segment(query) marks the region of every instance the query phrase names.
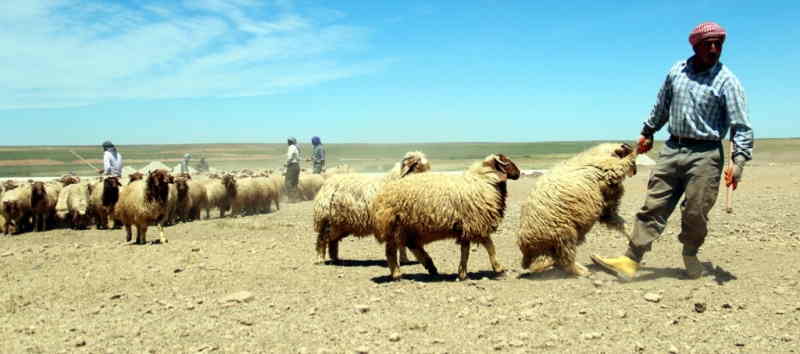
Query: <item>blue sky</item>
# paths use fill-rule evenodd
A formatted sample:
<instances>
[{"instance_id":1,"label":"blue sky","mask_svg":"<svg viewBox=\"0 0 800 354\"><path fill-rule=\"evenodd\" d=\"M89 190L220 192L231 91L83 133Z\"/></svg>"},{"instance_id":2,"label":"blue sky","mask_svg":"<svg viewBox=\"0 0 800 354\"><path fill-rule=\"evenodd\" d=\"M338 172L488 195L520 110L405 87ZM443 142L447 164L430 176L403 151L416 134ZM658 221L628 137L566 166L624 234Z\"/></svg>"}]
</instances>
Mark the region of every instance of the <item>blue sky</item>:
<instances>
[{"instance_id":1,"label":"blue sky","mask_svg":"<svg viewBox=\"0 0 800 354\"><path fill-rule=\"evenodd\" d=\"M305 141L318 134L325 143L377 142L618 140L635 139L670 65L692 54L687 35L697 23L713 19L729 31L722 58L744 84L756 137L800 137L795 103L800 96L799 3L790 1L641 1L619 2L583 1L396 1L188 0L182 1L4 0L0 8L0 118L4 132L0 145L97 144L108 138L119 144L209 143L216 142L283 142L289 134Z\"/></svg>"}]
</instances>

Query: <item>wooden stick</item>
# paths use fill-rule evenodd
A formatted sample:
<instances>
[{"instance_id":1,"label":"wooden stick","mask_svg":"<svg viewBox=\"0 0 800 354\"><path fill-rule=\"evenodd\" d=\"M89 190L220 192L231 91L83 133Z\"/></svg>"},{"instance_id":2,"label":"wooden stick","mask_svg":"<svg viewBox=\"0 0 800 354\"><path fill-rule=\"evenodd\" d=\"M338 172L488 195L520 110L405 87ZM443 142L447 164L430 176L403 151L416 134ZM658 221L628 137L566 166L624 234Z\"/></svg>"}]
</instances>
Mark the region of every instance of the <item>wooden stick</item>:
<instances>
[{"instance_id":1,"label":"wooden stick","mask_svg":"<svg viewBox=\"0 0 800 354\"><path fill-rule=\"evenodd\" d=\"M727 186L726 195L725 211L730 214L733 210L733 183L730 184L732 185ZM733 152L733 140L731 140L730 145L730 153L732 156ZM729 168L731 168L731 174L733 174L733 164L732 159L729 164Z\"/></svg>"},{"instance_id":2,"label":"wooden stick","mask_svg":"<svg viewBox=\"0 0 800 354\"><path fill-rule=\"evenodd\" d=\"M98 169L93 165L90 163L85 159L74 151L75 150L70 150L70 152L84 162L93 169L96 170Z\"/></svg>"}]
</instances>

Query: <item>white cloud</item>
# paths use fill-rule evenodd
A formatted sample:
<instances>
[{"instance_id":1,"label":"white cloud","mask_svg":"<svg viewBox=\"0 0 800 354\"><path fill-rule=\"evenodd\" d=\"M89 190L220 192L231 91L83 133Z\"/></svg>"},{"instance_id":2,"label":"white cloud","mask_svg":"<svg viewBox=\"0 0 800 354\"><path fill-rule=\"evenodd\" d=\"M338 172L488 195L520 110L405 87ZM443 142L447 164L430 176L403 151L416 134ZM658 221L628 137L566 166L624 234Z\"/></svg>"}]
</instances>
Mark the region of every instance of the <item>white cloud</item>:
<instances>
[{"instance_id":1,"label":"white cloud","mask_svg":"<svg viewBox=\"0 0 800 354\"><path fill-rule=\"evenodd\" d=\"M102 1L64 0L17 0L1 2L0 7L0 47L5 48L0 53L0 109L80 106L112 100L200 97L228 97L271 94L376 70L381 62L363 62L358 58L343 62L352 51L362 49L367 42L367 31L356 27L336 24L321 24L331 19L316 20L293 12L293 4L285 1L270 4L249 0L188 0L179 5L156 1L129 6Z\"/></svg>"}]
</instances>

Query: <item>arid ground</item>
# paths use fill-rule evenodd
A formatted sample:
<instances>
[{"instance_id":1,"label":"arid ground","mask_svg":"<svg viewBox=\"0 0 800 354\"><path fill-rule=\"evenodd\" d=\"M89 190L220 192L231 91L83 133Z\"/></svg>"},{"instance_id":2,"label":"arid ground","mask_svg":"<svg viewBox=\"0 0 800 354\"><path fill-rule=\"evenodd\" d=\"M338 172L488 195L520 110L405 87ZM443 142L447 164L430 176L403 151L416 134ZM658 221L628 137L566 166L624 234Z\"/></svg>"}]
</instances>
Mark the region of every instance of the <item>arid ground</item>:
<instances>
[{"instance_id":1,"label":"arid ground","mask_svg":"<svg viewBox=\"0 0 800 354\"><path fill-rule=\"evenodd\" d=\"M0 353L179 353L202 352L241 353L422 353L537 352L755 353L800 351L800 217L800 162L787 155L772 159L763 156L745 169L745 179L734 194L734 213L724 213L724 190L712 212L710 233L700 255L707 271L701 279L689 280L684 276L677 237L680 226L680 211L675 212L662 238L656 242L637 280L624 284L590 264L589 254L615 255L625 251L626 240L598 225L589 235L587 243L579 248L579 261L592 271L590 278L572 278L557 269L533 276L520 268L521 255L516 245L520 207L536 179L528 178L511 182L509 209L501 228L494 236L500 262L510 270L502 277L494 278L483 248L473 247L468 281L457 282L458 247L449 241L427 246L442 275L430 277L420 264L403 265L404 280L389 282L383 247L371 238L349 238L341 243L342 265L316 264L310 202L282 203L280 210L257 216L205 220L166 228L169 244L137 246L125 245L123 230L56 230L0 238ZM629 221L643 202L649 169L644 168L627 182L622 214ZM157 237L157 229L150 228L149 240Z\"/></svg>"}]
</instances>

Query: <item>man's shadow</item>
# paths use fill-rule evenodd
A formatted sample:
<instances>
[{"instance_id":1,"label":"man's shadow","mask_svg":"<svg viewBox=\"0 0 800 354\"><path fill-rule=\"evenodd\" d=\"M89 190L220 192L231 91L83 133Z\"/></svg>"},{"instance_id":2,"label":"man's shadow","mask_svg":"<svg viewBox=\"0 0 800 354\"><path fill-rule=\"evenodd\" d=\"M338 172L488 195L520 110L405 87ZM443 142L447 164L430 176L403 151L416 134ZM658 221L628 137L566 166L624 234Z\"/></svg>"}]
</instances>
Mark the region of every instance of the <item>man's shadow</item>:
<instances>
[{"instance_id":1,"label":"man's shadow","mask_svg":"<svg viewBox=\"0 0 800 354\"><path fill-rule=\"evenodd\" d=\"M661 278L670 278L687 280L689 279L684 269L671 267L665 268L649 267L645 266L640 268L635 278L629 282L636 282L653 280ZM739 279L735 275L721 267L710 262L702 262L704 269L701 279L710 277L721 286L730 281ZM528 272L524 272L517 277L519 279L525 279L542 281L553 280L557 280L575 277L557 268L552 268L541 272L534 273ZM594 264L590 264L586 267L592 272L606 272L603 268Z\"/></svg>"}]
</instances>

